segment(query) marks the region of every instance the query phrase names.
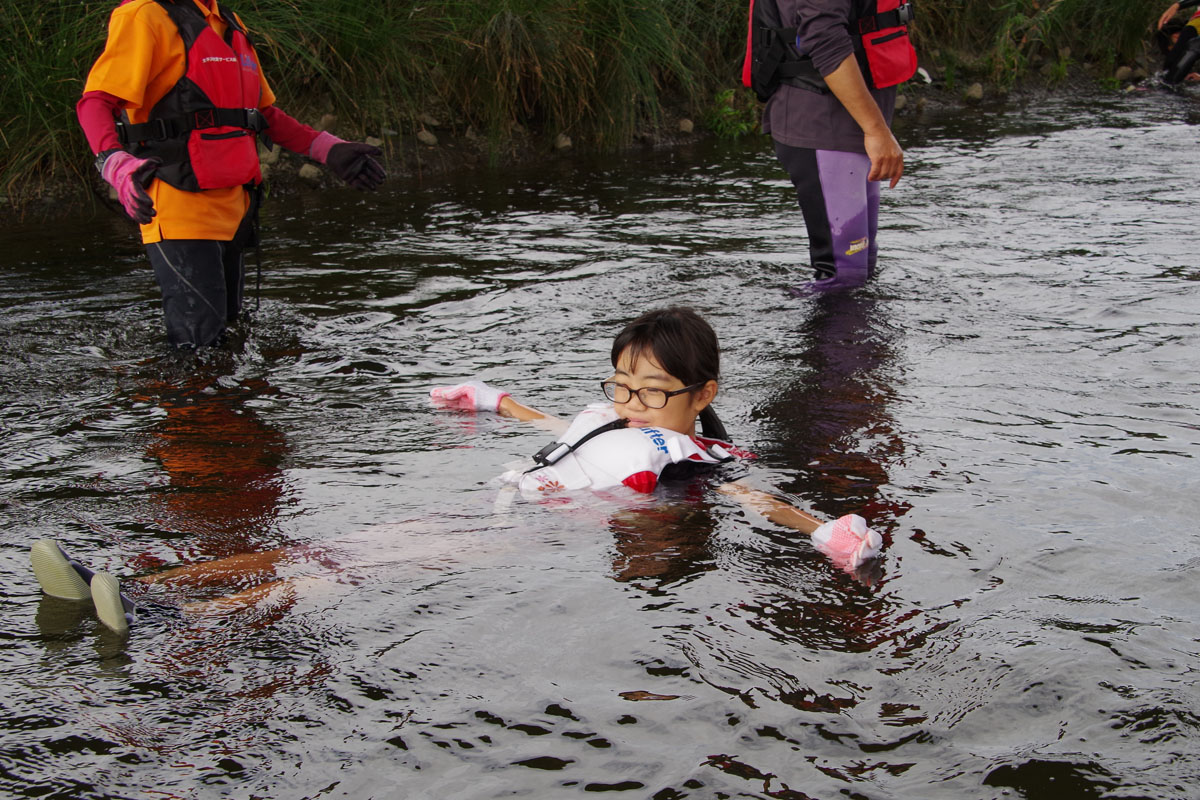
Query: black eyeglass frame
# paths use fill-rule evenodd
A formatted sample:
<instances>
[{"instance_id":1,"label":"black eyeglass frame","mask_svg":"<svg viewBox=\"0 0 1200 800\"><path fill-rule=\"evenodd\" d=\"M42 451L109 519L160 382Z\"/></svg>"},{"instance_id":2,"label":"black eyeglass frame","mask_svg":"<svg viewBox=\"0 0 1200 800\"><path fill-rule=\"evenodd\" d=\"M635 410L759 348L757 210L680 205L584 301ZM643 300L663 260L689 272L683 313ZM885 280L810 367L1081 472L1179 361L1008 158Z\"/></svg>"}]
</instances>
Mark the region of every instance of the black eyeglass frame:
<instances>
[{"instance_id":1,"label":"black eyeglass frame","mask_svg":"<svg viewBox=\"0 0 1200 800\"><path fill-rule=\"evenodd\" d=\"M634 389L612 379L608 379L601 382L601 387L604 394L611 402L628 403L635 395L645 408L657 410L665 407L671 398L678 395L693 392L703 387L708 381L702 381L678 390L667 391L653 387L645 387ZM663 394L662 404L657 406L651 405L641 393L646 391ZM615 395L617 386L629 393L629 397L624 401L618 401Z\"/></svg>"}]
</instances>

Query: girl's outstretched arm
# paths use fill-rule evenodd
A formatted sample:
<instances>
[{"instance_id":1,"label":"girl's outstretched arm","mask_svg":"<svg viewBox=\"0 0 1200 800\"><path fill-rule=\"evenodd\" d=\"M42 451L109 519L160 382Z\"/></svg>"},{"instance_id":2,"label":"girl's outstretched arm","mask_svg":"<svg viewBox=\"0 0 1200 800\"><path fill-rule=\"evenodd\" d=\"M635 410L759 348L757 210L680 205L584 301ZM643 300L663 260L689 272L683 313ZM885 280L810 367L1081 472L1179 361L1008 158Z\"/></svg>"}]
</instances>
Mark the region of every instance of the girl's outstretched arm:
<instances>
[{"instance_id":1,"label":"girl's outstretched arm","mask_svg":"<svg viewBox=\"0 0 1200 800\"><path fill-rule=\"evenodd\" d=\"M758 512L772 522L810 535L816 548L830 557L836 565L851 572L880 553L882 537L866 525L865 519L855 514L845 515L833 521L824 521L780 498L749 486L739 481L719 485L718 490L735 498L746 507Z\"/></svg>"},{"instance_id":2,"label":"girl's outstretched arm","mask_svg":"<svg viewBox=\"0 0 1200 800\"><path fill-rule=\"evenodd\" d=\"M552 419L550 415L528 406L522 404L514 400L511 395L505 394L500 401L496 412L503 416L510 417L522 421L534 421Z\"/></svg>"},{"instance_id":3,"label":"girl's outstretched arm","mask_svg":"<svg viewBox=\"0 0 1200 800\"><path fill-rule=\"evenodd\" d=\"M445 408L470 411L487 411L522 421L532 422L541 427L560 432L565 429L567 422L551 415L523 404L513 399L509 393L492 386L482 381L473 380L450 386L436 387L429 392L434 403Z\"/></svg>"},{"instance_id":4,"label":"girl's outstretched arm","mask_svg":"<svg viewBox=\"0 0 1200 800\"><path fill-rule=\"evenodd\" d=\"M730 482L717 487L718 491L732 496L745 506L754 510L774 523L795 529L810 535L822 525L824 521L777 497L739 482Z\"/></svg>"}]
</instances>

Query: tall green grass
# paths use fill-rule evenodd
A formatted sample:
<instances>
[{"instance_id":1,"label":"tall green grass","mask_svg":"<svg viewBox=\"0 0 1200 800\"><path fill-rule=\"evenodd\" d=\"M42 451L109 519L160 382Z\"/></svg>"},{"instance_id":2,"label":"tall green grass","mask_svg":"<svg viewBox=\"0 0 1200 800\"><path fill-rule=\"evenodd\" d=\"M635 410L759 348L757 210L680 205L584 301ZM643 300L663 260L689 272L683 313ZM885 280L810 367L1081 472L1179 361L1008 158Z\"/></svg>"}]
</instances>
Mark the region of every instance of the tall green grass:
<instances>
[{"instance_id":1,"label":"tall green grass","mask_svg":"<svg viewBox=\"0 0 1200 800\"><path fill-rule=\"evenodd\" d=\"M551 134L562 132L595 147L618 147L659 116L666 95L694 105L732 79L743 11L728 0L353 0L229 0L253 34L280 106L302 117L335 110L354 134L409 128L425 112L465 130L468 126L498 142L517 124ZM0 44L5 74L0 91L0 193L19 195L50 175L82 174L90 160L72 113L89 67L103 46L107 17L115 1L54 0L32 3L0 0Z\"/></svg>"},{"instance_id":2,"label":"tall green grass","mask_svg":"<svg viewBox=\"0 0 1200 800\"><path fill-rule=\"evenodd\" d=\"M736 85L745 32L746 0L229 0L251 29L281 107L307 120L324 111L338 112L345 132L358 134L410 129L426 111L464 131L468 127L501 143L515 124L544 134L569 133L575 141L597 148L619 147L660 118L665 101L685 104L702 117L718 92ZM91 159L72 113L88 69L103 46L107 19L117 0L0 0L0 193L19 198L48 179L84 174ZM1164 0L917 0L919 17L912 31L926 62L936 59L1007 82L1020 79L1039 52L1053 58L1069 47L1072 61L1117 62L1136 54Z\"/></svg>"},{"instance_id":3,"label":"tall green grass","mask_svg":"<svg viewBox=\"0 0 1200 800\"><path fill-rule=\"evenodd\" d=\"M1033 63L1042 59L1061 60L1068 50L1072 62L1108 66L1130 61L1140 54L1160 13L1170 4L1161 0L961 0L916 0L918 19L913 32L920 52L938 52L942 61L958 65L1007 85L1024 78Z\"/></svg>"},{"instance_id":4,"label":"tall green grass","mask_svg":"<svg viewBox=\"0 0 1200 800\"><path fill-rule=\"evenodd\" d=\"M98 54L105 39L105 22L112 3L78 2L19 3L4 0L0 15L0 194L41 182L52 175L80 174L91 165L85 139L74 119L74 105L81 93L85 74L80 69L81 62Z\"/></svg>"}]
</instances>

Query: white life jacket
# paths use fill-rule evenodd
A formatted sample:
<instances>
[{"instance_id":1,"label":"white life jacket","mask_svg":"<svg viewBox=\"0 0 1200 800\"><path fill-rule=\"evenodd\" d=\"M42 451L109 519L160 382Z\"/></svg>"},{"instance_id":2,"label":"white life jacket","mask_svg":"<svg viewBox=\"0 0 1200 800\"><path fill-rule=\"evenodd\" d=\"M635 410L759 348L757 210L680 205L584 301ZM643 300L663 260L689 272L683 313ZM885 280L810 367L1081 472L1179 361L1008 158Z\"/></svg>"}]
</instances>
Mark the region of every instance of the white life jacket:
<instances>
[{"instance_id":1,"label":"white life jacket","mask_svg":"<svg viewBox=\"0 0 1200 800\"><path fill-rule=\"evenodd\" d=\"M546 494L583 489L601 490L623 485L639 492L648 493L654 490L664 469L677 463L718 464L734 459L729 450L714 440L699 441L684 434L659 428L612 427L588 438L596 429L610 426L620 418L611 405L595 403L579 414L556 442L560 447L548 447L539 454L547 462L524 471L514 470L503 476L527 496L542 496Z\"/></svg>"}]
</instances>

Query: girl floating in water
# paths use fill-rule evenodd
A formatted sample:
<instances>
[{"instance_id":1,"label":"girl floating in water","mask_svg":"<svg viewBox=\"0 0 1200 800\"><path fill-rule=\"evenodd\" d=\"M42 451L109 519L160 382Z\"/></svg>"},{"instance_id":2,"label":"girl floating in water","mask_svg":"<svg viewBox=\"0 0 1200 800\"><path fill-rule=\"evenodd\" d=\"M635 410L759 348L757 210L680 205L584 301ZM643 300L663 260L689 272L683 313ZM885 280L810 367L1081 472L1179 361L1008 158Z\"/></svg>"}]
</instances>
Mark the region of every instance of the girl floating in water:
<instances>
[{"instance_id":1,"label":"girl floating in water","mask_svg":"<svg viewBox=\"0 0 1200 800\"><path fill-rule=\"evenodd\" d=\"M569 424L518 402L508 393L478 381L433 389L430 396L440 405L467 410L494 412L520 420L548 423L566 432L536 455L527 469L510 472L506 477L527 496L544 496L577 489L610 490L623 486L638 492L652 492L660 480L712 468L744 454L732 446L711 405L718 392L719 347L715 331L690 308L672 307L648 312L626 326L615 338L610 352L614 374L600 384L611 404L591 405ZM842 567L853 570L878 553L882 540L859 515L848 515L827 523L780 499L736 481L720 485L717 489L760 511L772 521L812 535L814 544ZM697 421L703 433L696 435Z\"/></svg>"},{"instance_id":2,"label":"girl floating in water","mask_svg":"<svg viewBox=\"0 0 1200 800\"><path fill-rule=\"evenodd\" d=\"M713 329L690 308L671 307L646 313L626 326L616 337L610 350L614 374L600 384L610 403L591 405L569 423L518 402L509 393L477 380L431 390L431 397L438 406L475 412L486 411L551 427L562 434L533 457L530 463L503 476L526 497L543 498L584 489L600 492L652 492L660 482L716 469L744 454L732 445L712 408L719 381L719 345ZM845 570L853 570L879 553L882 538L857 514L826 522L772 495L733 480L716 488L763 514L773 522L811 535L814 545ZM41 540L33 545L32 560L36 576L46 594L77 600L93 599L101 622L120 633L132 622L133 603L121 593L117 579L106 573L92 573L69 557L53 540ZM285 582L274 578L277 564L296 559L295 547L196 564L139 579L147 583L188 582L205 584L232 579L262 578L267 581L227 599L234 603L254 602ZM310 548L323 565L338 571L328 552Z\"/></svg>"}]
</instances>

